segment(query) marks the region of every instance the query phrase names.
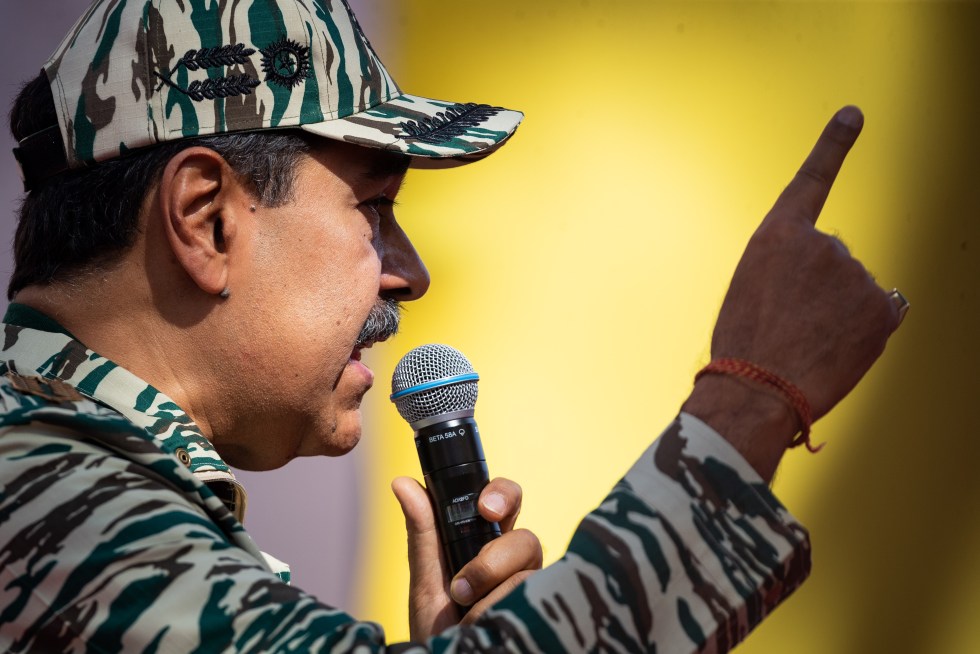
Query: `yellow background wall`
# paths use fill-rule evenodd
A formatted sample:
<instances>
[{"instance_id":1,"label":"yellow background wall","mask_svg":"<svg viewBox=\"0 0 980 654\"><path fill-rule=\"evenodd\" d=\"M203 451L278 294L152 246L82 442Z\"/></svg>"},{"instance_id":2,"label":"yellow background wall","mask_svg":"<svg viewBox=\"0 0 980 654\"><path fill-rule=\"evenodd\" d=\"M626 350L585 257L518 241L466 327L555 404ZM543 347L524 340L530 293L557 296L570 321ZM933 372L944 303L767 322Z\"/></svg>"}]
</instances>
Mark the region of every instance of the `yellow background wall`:
<instances>
[{"instance_id":1,"label":"yellow background wall","mask_svg":"<svg viewBox=\"0 0 980 654\"><path fill-rule=\"evenodd\" d=\"M846 165L818 226L839 235L886 287L898 286L913 303L907 321L861 386L814 429L815 440L830 442L816 457L797 450L787 455L776 483L777 496L813 531L814 569L811 580L746 642L743 652L980 652L980 515L978 384L980 153L980 5L934 3L668 3L615 0L500 0L490 3L416 0L383 4L397 41L375 44L398 81L412 93L521 108L528 116L511 144L483 163L449 172L412 172L398 214L430 267L434 282L428 296L408 310L401 337L373 353L379 388L366 407L373 425L362 445L370 452L363 585L357 615L385 623L392 638L404 638L407 576L401 515L387 485L395 474L419 475L410 431L387 401L387 379L401 353L424 342L446 342L466 352L483 378L477 412L492 473L518 479L527 494L521 523L540 534L548 562L559 557L576 525L676 413L698 368L706 362L712 322L744 243L838 106L855 102L866 112L866 129Z\"/></svg>"},{"instance_id":2,"label":"yellow background wall","mask_svg":"<svg viewBox=\"0 0 980 654\"><path fill-rule=\"evenodd\" d=\"M759 653L980 652L980 481L975 462L979 460L980 332L980 162L980 5L969 3L664 3L636 0L359 0L355 7L385 62L405 90L447 99L493 103L525 110L528 117L512 143L485 162L455 171L412 173L398 213L430 266L434 281L429 296L409 308L401 337L371 352L380 381L365 410L369 426L355 455L336 461L302 461L247 482L252 500L248 525L264 548L295 564L306 555L296 583L315 588L318 575L346 583L348 535L358 525L329 512L363 514L359 601L349 607L341 590L320 596L386 625L392 639L404 638L407 577L401 516L387 485L395 474L419 474L410 432L386 399L386 378L401 354L421 342L446 342L463 349L483 376L478 413L492 472L521 481L527 494L522 524L540 534L549 562L560 556L574 527L673 416L706 358L711 325L743 244L837 107L857 103L867 112L867 127L844 169L819 225L839 233L886 287L900 287L914 304L907 320L863 385L815 429L815 439L830 443L817 457L791 451L775 484L779 497L813 531L813 577L738 650ZM83 8L82 0L0 2L5 103L39 67ZM8 235L19 184L10 154L0 162L1 224ZM276 491L287 499L260 505Z\"/></svg>"}]
</instances>

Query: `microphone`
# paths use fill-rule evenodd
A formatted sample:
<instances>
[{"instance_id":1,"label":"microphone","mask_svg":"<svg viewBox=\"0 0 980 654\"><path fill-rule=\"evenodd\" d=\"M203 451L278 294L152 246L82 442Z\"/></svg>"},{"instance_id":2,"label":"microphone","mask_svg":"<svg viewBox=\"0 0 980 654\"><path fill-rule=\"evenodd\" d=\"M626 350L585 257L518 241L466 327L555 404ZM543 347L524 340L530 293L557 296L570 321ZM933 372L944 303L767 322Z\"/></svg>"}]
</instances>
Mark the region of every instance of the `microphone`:
<instances>
[{"instance_id":1,"label":"microphone","mask_svg":"<svg viewBox=\"0 0 980 654\"><path fill-rule=\"evenodd\" d=\"M438 344L427 344L414 349L405 355L397 365L393 373L391 398L400 414L415 431L415 442L427 490L433 503L442 547L453 576L480 551L483 545L501 535L499 525L486 520L479 514L477 502L481 491L489 481L489 474L474 414L479 377L466 357L452 347Z\"/></svg>"}]
</instances>

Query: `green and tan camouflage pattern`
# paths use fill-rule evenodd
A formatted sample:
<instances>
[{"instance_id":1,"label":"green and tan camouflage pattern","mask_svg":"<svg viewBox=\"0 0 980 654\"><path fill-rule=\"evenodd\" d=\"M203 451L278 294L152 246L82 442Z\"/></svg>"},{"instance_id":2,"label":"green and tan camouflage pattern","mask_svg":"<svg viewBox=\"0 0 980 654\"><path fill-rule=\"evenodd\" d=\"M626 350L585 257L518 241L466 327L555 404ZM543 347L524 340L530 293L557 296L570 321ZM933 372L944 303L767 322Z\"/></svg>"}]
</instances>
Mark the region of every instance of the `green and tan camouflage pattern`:
<instances>
[{"instance_id":1,"label":"green and tan camouflage pattern","mask_svg":"<svg viewBox=\"0 0 980 654\"><path fill-rule=\"evenodd\" d=\"M403 94L378 58L345 1L338 0L97 0L74 26L44 68L51 84L70 168L116 157L126 152L165 141L237 131L298 127L321 136L413 155L419 166L438 167L457 165L486 156L509 138L523 117L521 113L483 105L444 102Z\"/></svg>"},{"instance_id":2,"label":"green and tan camouflage pattern","mask_svg":"<svg viewBox=\"0 0 980 654\"><path fill-rule=\"evenodd\" d=\"M0 648L10 652L542 652L727 652L805 579L810 566L808 533L789 515L745 461L707 425L682 413L577 529L565 556L524 583L471 626L452 628L424 643L386 644L382 628L325 605L275 576L239 522L202 480L203 475L231 475L191 419L159 391L62 333L27 326L6 324L0 371Z\"/></svg>"}]
</instances>

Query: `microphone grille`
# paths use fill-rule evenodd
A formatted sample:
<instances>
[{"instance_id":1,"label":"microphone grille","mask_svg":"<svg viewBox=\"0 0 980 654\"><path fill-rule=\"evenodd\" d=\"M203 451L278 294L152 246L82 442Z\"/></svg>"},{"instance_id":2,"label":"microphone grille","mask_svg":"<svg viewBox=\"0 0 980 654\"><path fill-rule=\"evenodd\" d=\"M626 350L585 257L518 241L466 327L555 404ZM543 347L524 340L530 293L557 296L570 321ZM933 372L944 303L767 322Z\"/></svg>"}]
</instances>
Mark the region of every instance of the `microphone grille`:
<instances>
[{"instance_id":1,"label":"microphone grille","mask_svg":"<svg viewBox=\"0 0 980 654\"><path fill-rule=\"evenodd\" d=\"M456 349L446 345L428 344L413 349L402 358L395 368L392 379L392 399L400 415L411 424L444 414L462 411L472 411L475 407L478 391L477 383L478 377L468 359Z\"/></svg>"}]
</instances>

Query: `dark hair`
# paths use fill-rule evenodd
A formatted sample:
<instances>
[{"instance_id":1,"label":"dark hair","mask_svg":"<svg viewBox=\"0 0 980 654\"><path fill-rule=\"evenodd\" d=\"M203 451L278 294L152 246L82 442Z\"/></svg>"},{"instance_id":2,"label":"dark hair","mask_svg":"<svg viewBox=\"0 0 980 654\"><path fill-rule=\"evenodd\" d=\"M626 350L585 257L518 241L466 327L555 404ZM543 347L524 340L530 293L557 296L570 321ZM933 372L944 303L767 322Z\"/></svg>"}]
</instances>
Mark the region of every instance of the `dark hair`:
<instances>
[{"instance_id":1,"label":"dark hair","mask_svg":"<svg viewBox=\"0 0 980 654\"><path fill-rule=\"evenodd\" d=\"M265 206L279 206L291 198L296 166L302 154L310 150L310 142L301 132L285 130L229 134L181 140L144 149L81 169L66 171L39 183L21 202L14 244L15 268L8 286L8 298L12 299L25 286L66 280L82 272L111 265L133 244L139 225L140 210L147 190L157 181L168 161L181 150L194 146L204 146L219 153L239 175L248 181ZM59 122L47 76L43 71L39 77L25 84L15 101L10 114L11 133L17 141Z\"/></svg>"}]
</instances>

